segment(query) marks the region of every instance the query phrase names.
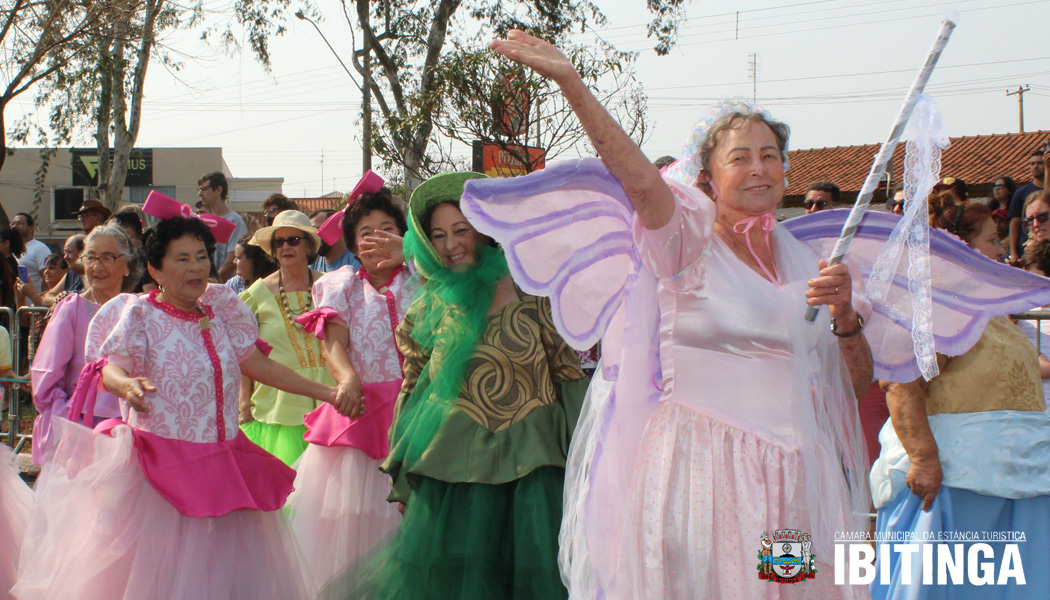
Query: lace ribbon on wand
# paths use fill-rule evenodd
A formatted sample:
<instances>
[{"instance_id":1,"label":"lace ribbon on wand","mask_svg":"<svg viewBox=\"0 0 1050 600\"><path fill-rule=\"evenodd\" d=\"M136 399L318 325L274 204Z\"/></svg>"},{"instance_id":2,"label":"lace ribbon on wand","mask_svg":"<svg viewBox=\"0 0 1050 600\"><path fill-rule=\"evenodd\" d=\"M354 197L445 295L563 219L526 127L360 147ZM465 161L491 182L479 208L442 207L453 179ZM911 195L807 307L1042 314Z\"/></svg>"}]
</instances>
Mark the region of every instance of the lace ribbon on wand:
<instances>
[{"instance_id":1,"label":"lace ribbon on wand","mask_svg":"<svg viewBox=\"0 0 1050 600\"><path fill-rule=\"evenodd\" d=\"M957 20L953 11L942 23L936 39L907 94L886 141L881 146L876 158L846 221L829 260L829 265L839 264L847 251L854 235L870 203L872 195L892 158L895 147L899 142L938 60L949 39ZM819 307L813 306L808 308L805 317L807 321L814 322L819 311Z\"/></svg>"}]
</instances>

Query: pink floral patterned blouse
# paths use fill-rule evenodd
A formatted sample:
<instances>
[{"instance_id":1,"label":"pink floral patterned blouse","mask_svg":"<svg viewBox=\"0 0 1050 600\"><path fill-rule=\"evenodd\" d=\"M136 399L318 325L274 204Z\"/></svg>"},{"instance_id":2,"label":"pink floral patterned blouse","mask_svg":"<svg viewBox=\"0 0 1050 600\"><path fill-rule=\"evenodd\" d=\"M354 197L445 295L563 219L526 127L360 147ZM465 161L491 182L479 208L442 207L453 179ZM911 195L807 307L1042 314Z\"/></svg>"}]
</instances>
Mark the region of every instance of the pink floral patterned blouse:
<instances>
[{"instance_id":1,"label":"pink floral patterned blouse","mask_svg":"<svg viewBox=\"0 0 1050 600\"><path fill-rule=\"evenodd\" d=\"M157 388L157 392L147 394L146 399L152 409L147 414L131 410L128 422L131 426L164 437L193 442L219 442L218 428L220 423L227 439L232 440L238 433L238 389L241 375L239 363L255 351L255 342L258 337L258 325L248 308L229 287L210 283L197 303L213 316L208 319L207 327L215 353L209 349L199 320L178 317L172 305L164 305L148 295L121 294L107 303L98 311L89 328L86 349L88 361L106 356L111 364L119 365L133 377L146 376ZM223 399L221 417L217 420L215 362L219 363ZM126 402L122 399L122 412L129 414Z\"/></svg>"},{"instance_id":2,"label":"pink floral patterned blouse","mask_svg":"<svg viewBox=\"0 0 1050 600\"><path fill-rule=\"evenodd\" d=\"M380 383L403 379L401 363L393 333L414 298L419 286L419 279L404 267L394 275L386 286L379 290L374 289L363 268L356 271L344 268L326 275L314 283L312 291L317 308L333 308L339 315L330 320L348 328L350 341L348 352L351 363L363 383Z\"/></svg>"}]
</instances>

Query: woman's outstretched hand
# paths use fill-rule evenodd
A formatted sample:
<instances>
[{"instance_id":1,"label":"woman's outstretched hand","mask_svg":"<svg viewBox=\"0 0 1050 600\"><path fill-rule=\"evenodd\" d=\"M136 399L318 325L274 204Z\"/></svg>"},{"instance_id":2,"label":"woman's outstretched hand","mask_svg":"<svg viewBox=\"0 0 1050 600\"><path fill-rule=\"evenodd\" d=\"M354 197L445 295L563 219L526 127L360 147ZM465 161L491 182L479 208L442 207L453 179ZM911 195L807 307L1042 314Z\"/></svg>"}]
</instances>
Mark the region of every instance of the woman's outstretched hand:
<instances>
[{"instance_id":1,"label":"woman's outstretched hand","mask_svg":"<svg viewBox=\"0 0 1050 600\"><path fill-rule=\"evenodd\" d=\"M564 78L576 76L577 72L575 67L564 54L551 44L519 30L510 30L506 39L493 39L489 46L498 53L529 67L542 76L560 83Z\"/></svg>"}]
</instances>

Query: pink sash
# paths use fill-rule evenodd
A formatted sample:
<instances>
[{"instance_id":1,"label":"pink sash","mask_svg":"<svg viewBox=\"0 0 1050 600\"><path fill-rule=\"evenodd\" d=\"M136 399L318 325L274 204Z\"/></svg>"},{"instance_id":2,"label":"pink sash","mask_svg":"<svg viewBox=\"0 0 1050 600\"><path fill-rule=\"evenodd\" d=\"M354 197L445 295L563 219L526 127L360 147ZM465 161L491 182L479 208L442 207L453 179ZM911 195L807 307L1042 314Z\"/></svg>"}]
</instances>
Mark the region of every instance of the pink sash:
<instances>
[{"instance_id":1,"label":"pink sash","mask_svg":"<svg viewBox=\"0 0 1050 600\"><path fill-rule=\"evenodd\" d=\"M145 476L155 490L183 515L190 517L218 517L237 510L252 510L273 511L282 507L293 490L295 471L251 441L241 432L232 440L208 443L197 443L163 437L131 427L140 467ZM127 425L118 419L108 419L95 428L96 433L109 433L115 426Z\"/></svg>"},{"instance_id":2,"label":"pink sash","mask_svg":"<svg viewBox=\"0 0 1050 600\"><path fill-rule=\"evenodd\" d=\"M340 415L330 403L325 403L305 416L304 421L307 429L303 439L307 442L327 447L352 447L360 449L373 459L384 459L389 451L388 433L393 419L393 409L402 384L401 380L363 385L366 408L365 414L361 418L353 419Z\"/></svg>"},{"instance_id":3,"label":"pink sash","mask_svg":"<svg viewBox=\"0 0 1050 600\"><path fill-rule=\"evenodd\" d=\"M293 488L295 471L251 441L240 430L234 439L208 443L199 443L162 437L130 426L138 454L138 461L144 475L154 489L183 515L190 517L217 517L241 509L271 511L282 507ZM88 364L83 368L70 407L70 420L90 426L94 417L94 407L102 369L108 361L104 358ZM103 421L94 428L95 433L108 434L117 426L128 425L121 420L115 418Z\"/></svg>"}]
</instances>

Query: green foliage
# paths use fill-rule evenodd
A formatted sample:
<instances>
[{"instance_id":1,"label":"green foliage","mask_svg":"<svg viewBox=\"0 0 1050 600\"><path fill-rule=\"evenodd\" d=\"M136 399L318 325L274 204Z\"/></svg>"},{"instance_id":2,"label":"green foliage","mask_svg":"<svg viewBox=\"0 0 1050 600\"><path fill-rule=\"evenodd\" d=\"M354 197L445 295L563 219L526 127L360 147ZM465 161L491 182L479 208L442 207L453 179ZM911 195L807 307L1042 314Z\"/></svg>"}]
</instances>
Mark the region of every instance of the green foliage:
<instances>
[{"instance_id":1,"label":"green foliage","mask_svg":"<svg viewBox=\"0 0 1050 600\"><path fill-rule=\"evenodd\" d=\"M648 37L656 37L657 43L654 49L658 55L666 55L676 43L678 26L685 16L685 7L689 0L647 0L647 7L654 16L653 20L647 25Z\"/></svg>"}]
</instances>

